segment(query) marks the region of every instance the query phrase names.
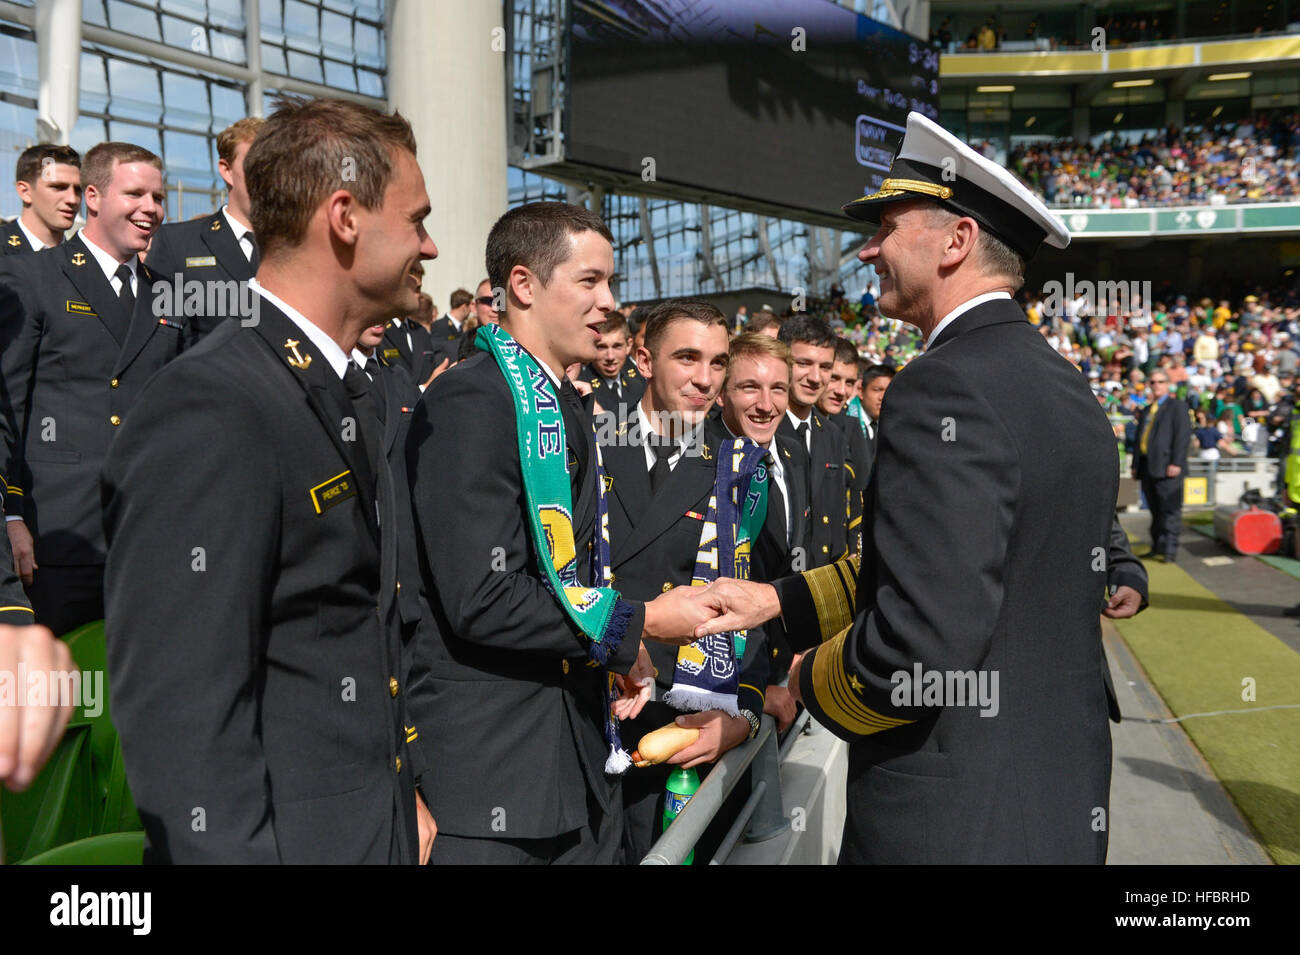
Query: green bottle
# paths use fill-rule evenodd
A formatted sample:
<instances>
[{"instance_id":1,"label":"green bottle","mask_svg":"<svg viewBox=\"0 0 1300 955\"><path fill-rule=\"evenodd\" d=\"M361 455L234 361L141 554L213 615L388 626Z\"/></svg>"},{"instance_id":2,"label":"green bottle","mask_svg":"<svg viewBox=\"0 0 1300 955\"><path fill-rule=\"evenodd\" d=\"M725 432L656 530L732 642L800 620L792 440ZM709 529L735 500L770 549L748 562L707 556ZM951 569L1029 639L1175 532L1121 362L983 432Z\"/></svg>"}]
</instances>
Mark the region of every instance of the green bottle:
<instances>
[{"instance_id":1,"label":"green bottle","mask_svg":"<svg viewBox=\"0 0 1300 955\"><path fill-rule=\"evenodd\" d=\"M665 798L662 819L662 826L665 831L681 812L699 787L699 779L696 769L677 767L671 773L665 786ZM692 865L694 860L693 848L684 861L684 865Z\"/></svg>"}]
</instances>

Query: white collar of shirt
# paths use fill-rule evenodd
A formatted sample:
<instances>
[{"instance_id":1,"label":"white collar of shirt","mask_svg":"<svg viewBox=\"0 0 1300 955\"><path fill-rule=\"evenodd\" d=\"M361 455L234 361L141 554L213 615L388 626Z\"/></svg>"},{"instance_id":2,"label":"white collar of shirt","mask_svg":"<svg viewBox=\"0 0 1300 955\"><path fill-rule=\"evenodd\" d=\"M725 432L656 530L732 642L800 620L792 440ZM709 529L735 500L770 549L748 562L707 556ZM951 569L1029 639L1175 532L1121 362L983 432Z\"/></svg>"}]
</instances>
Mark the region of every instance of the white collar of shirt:
<instances>
[{"instance_id":1,"label":"white collar of shirt","mask_svg":"<svg viewBox=\"0 0 1300 955\"><path fill-rule=\"evenodd\" d=\"M981 304L998 299L1011 299L1010 293L1003 291L994 291L977 296L959 305L942 318L927 338L925 345L926 352L940 333L949 325L964 313Z\"/></svg>"},{"instance_id":2,"label":"white collar of shirt","mask_svg":"<svg viewBox=\"0 0 1300 955\"><path fill-rule=\"evenodd\" d=\"M132 291L134 295L138 277L136 270L138 261L135 255L131 255L126 263L120 263L109 253L91 241L83 232L81 236L82 241L90 251L116 292L120 293L120 289L117 284L113 284L116 278L115 274L120 265L126 264L132 274Z\"/></svg>"},{"instance_id":3,"label":"white collar of shirt","mask_svg":"<svg viewBox=\"0 0 1300 955\"><path fill-rule=\"evenodd\" d=\"M252 232L251 228L240 223L230 214L228 205L223 205L222 210L222 214L227 223L234 234L235 238L241 249L251 262L251 249L243 243L244 236Z\"/></svg>"},{"instance_id":4,"label":"white collar of shirt","mask_svg":"<svg viewBox=\"0 0 1300 955\"><path fill-rule=\"evenodd\" d=\"M358 348L354 348L351 353L351 359L365 372L367 363L371 356L367 356Z\"/></svg>"},{"instance_id":5,"label":"white collar of shirt","mask_svg":"<svg viewBox=\"0 0 1300 955\"><path fill-rule=\"evenodd\" d=\"M805 446L805 450L811 453L811 432L812 410L810 409L807 418L798 418L788 407L787 412L787 416L792 426L797 430L802 425L808 425L807 436L802 439Z\"/></svg>"},{"instance_id":6,"label":"white collar of shirt","mask_svg":"<svg viewBox=\"0 0 1300 955\"><path fill-rule=\"evenodd\" d=\"M340 346L320 328L298 311L260 285L257 278L249 279L249 287L281 311L298 327L330 365L340 380L343 378L350 359Z\"/></svg>"},{"instance_id":7,"label":"white collar of shirt","mask_svg":"<svg viewBox=\"0 0 1300 955\"><path fill-rule=\"evenodd\" d=\"M655 446L660 433L651 426L650 418L644 411L643 405L645 398L637 403L635 411L638 418L637 428L640 435L648 470L652 469L656 461ZM675 468L682 455L684 444L680 437L675 441L676 449L668 458L668 466L670 471ZM653 434L657 437L653 444L649 437ZM629 421L629 429L633 426Z\"/></svg>"},{"instance_id":8,"label":"white collar of shirt","mask_svg":"<svg viewBox=\"0 0 1300 955\"><path fill-rule=\"evenodd\" d=\"M449 311L447 314L447 318L452 327L459 333L462 328L462 323Z\"/></svg>"},{"instance_id":9,"label":"white collar of shirt","mask_svg":"<svg viewBox=\"0 0 1300 955\"><path fill-rule=\"evenodd\" d=\"M34 250L39 251L51 247L46 245L31 232L25 225L20 217L16 220L20 229L27 239L29 243Z\"/></svg>"}]
</instances>

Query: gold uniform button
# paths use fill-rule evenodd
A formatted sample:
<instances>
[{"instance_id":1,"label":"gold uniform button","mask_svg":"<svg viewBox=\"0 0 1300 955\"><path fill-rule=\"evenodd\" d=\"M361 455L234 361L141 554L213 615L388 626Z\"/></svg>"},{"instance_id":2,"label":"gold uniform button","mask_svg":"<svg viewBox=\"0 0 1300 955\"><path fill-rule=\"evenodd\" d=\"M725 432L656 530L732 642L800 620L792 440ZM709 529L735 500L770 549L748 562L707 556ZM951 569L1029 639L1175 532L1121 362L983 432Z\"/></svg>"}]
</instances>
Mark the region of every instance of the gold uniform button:
<instances>
[{"instance_id":1,"label":"gold uniform button","mask_svg":"<svg viewBox=\"0 0 1300 955\"><path fill-rule=\"evenodd\" d=\"M569 671L569 662L564 658L561 662L562 673L567 675Z\"/></svg>"},{"instance_id":2,"label":"gold uniform button","mask_svg":"<svg viewBox=\"0 0 1300 955\"><path fill-rule=\"evenodd\" d=\"M829 520L828 516L824 515L822 519L823 523L824 524L828 524Z\"/></svg>"},{"instance_id":3,"label":"gold uniform button","mask_svg":"<svg viewBox=\"0 0 1300 955\"><path fill-rule=\"evenodd\" d=\"M396 758L395 763L396 772L400 774L402 763L400 756Z\"/></svg>"},{"instance_id":4,"label":"gold uniform button","mask_svg":"<svg viewBox=\"0 0 1300 955\"><path fill-rule=\"evenodd\" d=\"M396 697L399 691L399 685L397 679L394 677L390 677L389 684L390 696Z\"/></svg>"},{"instance_id":5,"label":"gold uniform button","mask_svg":"<svg viewBox=\"0 0 1300 955\"><path fill-rule=\"evenodd\" d=\"M662 585L661 592L666 593L672 589L674 585L670 582L666 582Z\"/></svg>"},{"instance_id":6,"label":"gold uniform button","mask_svg":"<svg viewBox=\"0 0 1300 955\"><path fill-rule=\"evenodd\" d=\"M401 585L399 580L396 584L396 593L400 594L401 592Z\"/></svg>"},{"instance_id":7,"label":"gold uniform button","mask_svg":"<svg viewBox=\"0 0 1300 955\"><path fill-rule=\"evenodd\" d=\"M113 388L119 387L119 378L112 378L109 385Z\"/></svg>"},{"instance_id":8,"label":"gold uniform button","mask_svg":"<svg viewBox=\"0 0 1300 955\"><path fill-rule=\"evenodd\" d=\"M109 420L113 426L117 426L121 424L121 418L117 415L112 415Z\"/></svg>"},{"instance_id":9,"label":"gold uniform button","mask_svg":"<svg viewBox=\"0 0 1300 955\"><path fill-rule=\"evenodd\" d=\"M828 553L828 547L827 545L823 545L821 549L822 549L823 553Z\"/></svg>"}]
</instances>

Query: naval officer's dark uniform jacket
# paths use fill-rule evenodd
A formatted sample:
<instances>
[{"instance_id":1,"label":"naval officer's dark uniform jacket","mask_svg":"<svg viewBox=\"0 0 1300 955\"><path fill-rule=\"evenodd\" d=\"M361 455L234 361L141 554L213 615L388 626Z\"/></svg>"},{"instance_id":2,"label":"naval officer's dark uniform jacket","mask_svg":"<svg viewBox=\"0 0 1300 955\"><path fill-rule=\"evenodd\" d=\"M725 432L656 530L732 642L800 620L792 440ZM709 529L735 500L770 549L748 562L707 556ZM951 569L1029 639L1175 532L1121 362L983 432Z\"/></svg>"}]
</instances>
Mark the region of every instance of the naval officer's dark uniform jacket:
<instances>
[{"instance_id":1,"label":"naval officer's dark uniform jacket","mask_svg":"<svg viewBox=\"0 0 1300 955\"><path fill-rule=\"evenodd\" d=\"M850 553L850 487L856 472L843 431L817 409L813 407L809 423L811 435L811 456L805 450L807 446L798 437L788 415L782 418L777 433L795 440L793 446L796 450L796 467L802 466L806 474L810 497L810 529L811 549L808 555L807 568L822 566L844 558Z\"/></svg>"},{"instance_id":2,"label":"naval officer's dark uniform jacket","mask_svg":"<svg viewBox=\"0 0 1300 955\"><path fill-rule=\"evenodd\" d=\"M448 357L453 364L457 359L460 339L463 331L455 325L448 316L442 316L432 322L428 331L429 338L433 352L433 368Z\"/></svg>"},{"instance_id":3,"label":"naval officer's dark uniform jacket","mask_svg":"<svg viewBox=\"0 0 1300 955\"><path fill-rule=\"evenodd\" d=\"M417 387L424 384L445 355L435 355L435 349L429 332L418 323L407 319L392 319L387 325L383 339L377 350L386 362L403 367Z\"/></svg>"},{"instance_id":4,"label":"naval officer's dark uniform jacket","mask_svg":"<svg viewBox=\"0 0 1300 955\"><path fill-rule=\"evenodd\" d=\"M416 735L399 677L401 639L396 597L397 551L392 486L381 458L366 445L364 425L339 375L292 319L263 299L257 327L228 322L149 383L134 418L124 426L104 468L105 521L111 544L106 578L108 667L128 778L147 834L150 861L270 863L408 863L417 858L413 771L406 743ZM203 494L181 493L177 488L204 488Z\"/></svg>"},{"instance_id":5,"label":"naval officer's dark uniform jacket","mask_svg":"<svg viewBox=\"0 0 1300 955\"><path fill-rule=\"evenodd\" d=\"M407 448L411 489L429 616L421 623L412 678L413 710L427 759L420 785L439 828L433 861L479 860L472 843L496 839L502 847L523 840L547 842L541 859L563 855L563 835L621 819L618 781L602 772L608 752L603 736L604 709L602 671L588 665L588 643L541 580L537 556L525 522L525 502L514 405L504 377L491 356L478 352L435 380L418 403ZM581 406L570 383L561 393L579 579L588 583L588 547L596 522L595 443L588 406ZM644 625L644 607L636 602L622 642L610 648L609 669L624 674L634 665ZM587 859L613 860L621 833L617 826Z\"/></svg>"},{"instance_id":6,"label":"naval officer's dark uniform jacket","mask_svg":"<svg viewBox=\"0 0 1300 955\"><path fill-rule=\"evenodd\" d=\"M98 576L106 557L99 478L106 452L135 407L145 382L182 349L184 318L154 312L151 287L155 274L138 264L134 310L128 316L102 269L79 235L43 252L0 260L0 374L10 439L2 472L8 485L5 513L22 516L35 540L36 580L34 592L44 594L42 572L50 582L62 572L53 568L92 568L94 594L82 595L100 604ZM58 595L34 597L39 615ZM56 607L48 618L55 630L62 631Z\"/></svg>"},{"instance_id":7,"label":"naval officer's dark uniform jacket","mask_svg":"<svg viewBox=\"0 0 1300 955\"><path fill-rule=\"evenodd\" d=\"M1048 347L1011 300L993 300L967 311L942 332L924 355L898 374L887 395L870 491L872 521L859 581L853 559L778 582L785 624L793 636L814 629L820 642L800 665L800 694L817 720L850 743L846 822L840 859L845 862L949 862L1102 863L1105 859L1111 752L1099 624L1109 575L1097 556L1109 547L1119 468L1110 426L1077 370ZM897 674L913 675L918 664L924 671L998 674L997 715L982 717L980 705L918 705Z\"/></svg>"},{"instance_id":8,"label":"naval officer's dark uniform jacket","mask_svg":"<svg viewBox=\"0 0 1300 955\"><path fill-rule=\"evenodd\" d=\"M41 251L33 247L25 234L20 227L18 217L8 222L0 223L0 255L23 255Z\"/></svg>"},{"instance_id":9,"label":"naval officer's dark uniform jacket","mask_svg":"<svg viewBox=\"0 0 1300 955\"><path fill-rule=\"evenodd\" d=\"M640 416L621 421L612 441L602 447L609 503L612 566L618 590L630 598L648 601L676 586L691 586L701 537L715 483L719 446L729 436L719 423L681 454L673 468L653 491L644 443L627 437L633 430L644 435ZM624 784L626 863L639 862L658 836L664 786L673 767L666 765L630 770ZM672 686L678 648L647 641L647 648L657 672L655 696L638 717L623 724L624 743L630 751L644 734L672 722L679 712L660 700ZM769 656L761 627L749 634L740 668L738 707L761 717L768 680ZM751 576L765 580L765 571L758 565L760 550L751 547Z\"/></svg>"},{"instance_id":10,"label":"naval officer's dark uniform jacket","mask_svg":"<svg viewBox=\"0 0 1300 955\"><path fill-rule=\"evenodd\" d=\"M627 410L623 417L631 414L631 409L642 399L646 386L645 380L641 377L633 360L629 357L625 361L616 379L617 387L606 379L590 364L584 365L581 371L580 378L588 383L592 389L592 394L603 410L617 413L620 405L626 406Z\"/></svg>"},{"instance_id":11,"label":"naval officer's dark uniform jacket","mask_svg":"<svg viewBox=\"0 0 1300 955\"><path fill-rule=\"evenodd\" d=\"M221 209L210 215L191 220L161 225L153 238L146 260L152 271L166 283L185 282L196 281L205 283L202 309L192 308L186 318L188 341L193 345L229 318L252 318L242 314L244 303L251 301L248 292L241 293L238 283L245 283L256 274L258 259L257 251L250 260ZM215 285L210 298L207 283L221 283L219 290Z\"/></svg>"},{"instance_id":12,"label":"naval officer's dark uniform jacket","mask_svg":"<svg viewBox=\"0 0 1300 955\"><path fill-rule=\"evenodd\" d=\"M865 492L869 480L872 455L871 445L858 419L842 411L834 415L827 416L844 434L847 451L846 467L848 482L847 529L850 553L860 552L864 530L862 526Z\"/></svg>"}]
</instances>

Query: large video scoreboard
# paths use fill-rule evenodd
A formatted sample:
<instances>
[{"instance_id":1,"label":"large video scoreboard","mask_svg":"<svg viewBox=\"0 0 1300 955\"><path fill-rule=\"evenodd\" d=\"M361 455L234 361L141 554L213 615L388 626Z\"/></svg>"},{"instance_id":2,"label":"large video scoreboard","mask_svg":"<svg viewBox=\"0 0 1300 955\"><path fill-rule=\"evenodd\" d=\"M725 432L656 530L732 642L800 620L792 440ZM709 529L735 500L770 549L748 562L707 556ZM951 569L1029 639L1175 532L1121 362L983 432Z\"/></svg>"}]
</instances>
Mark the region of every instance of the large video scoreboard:
<instances>
[{"instance_id":1,"label":"large video scoreboard","mask_svg":"<svg viewBox=\"0 0 1300 955\"><path fill-rule=\"evenodd\" d=\"M907 113L912 109L938 119L939 53L918 39L825 0L571 0L564 150L565 162L661 184L680 185L730 198L825 215L837 215L842 204L878 187L902 138Z\"/></svg>"}]
</instances>

